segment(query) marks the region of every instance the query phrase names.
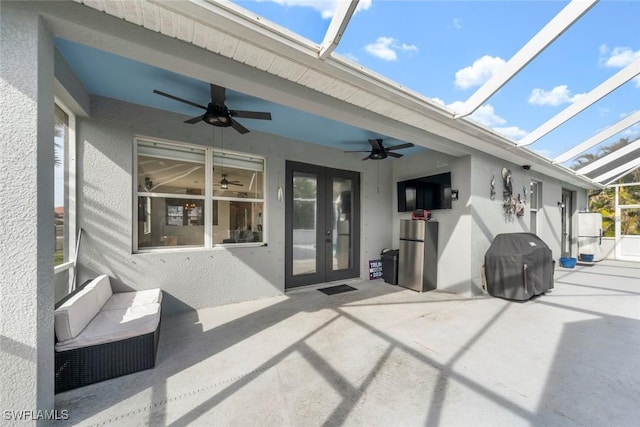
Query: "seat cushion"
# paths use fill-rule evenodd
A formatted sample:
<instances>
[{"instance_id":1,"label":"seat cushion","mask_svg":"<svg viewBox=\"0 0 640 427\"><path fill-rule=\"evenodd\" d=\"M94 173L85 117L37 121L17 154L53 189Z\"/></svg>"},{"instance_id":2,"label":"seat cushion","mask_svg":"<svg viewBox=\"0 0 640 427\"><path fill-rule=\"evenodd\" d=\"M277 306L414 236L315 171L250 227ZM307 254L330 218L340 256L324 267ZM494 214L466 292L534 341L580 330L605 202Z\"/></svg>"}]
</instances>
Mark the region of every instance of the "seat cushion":
<instances>
[{"instance_id":1,"label":"seat cushion","mask_svg":"<svg viewBox=\"0 0 640 427\"><path fill-rule=\"evenodd\" d=\"M93 288L98 303L101 308L109 299L113 295L112 290L110 282L109 276L105 274L99 276L90 282L87 286Z\"/></svg>"},{"instance_id":2,"label":"seat cushion","mask_svg":"<svg viewBox=\"0 0 640 427\"><path fill-rule=\"evenodd\" d=\"M104 305L101 310L124 309L130 307L156 303L161 303L162 297L162 293L160 289L149 289L151 290L146 290L131 292L114 293Z\"/></svg>"},{"instance_id":3,"label":"seat cushion","mask_svg":"<svg viewBox=\"0 0 640 427\"><path fill-rule=\"evenodd\" d=\"M84 347L112 342L147 334L154 332L158 326L160 321L161 307L159 303L152 303L150 304L140 305L123 309L116 309L100 311L81 333L76 337L69 340L56 343L55 347L56 351L64 351Z\"/></svg>"},{"instance_id":4,"label":"seat cushion","mask_svg":"<svg viewBox=\"0 0 640 427\"><path fill-rule=\"evenodd\" d=\"M98 313L101 307L96 296L95 288L87 285L56 309L54 313L54 328L58 341L66 341L76 338L89 323Z\"/></svg>"}]
</instances>

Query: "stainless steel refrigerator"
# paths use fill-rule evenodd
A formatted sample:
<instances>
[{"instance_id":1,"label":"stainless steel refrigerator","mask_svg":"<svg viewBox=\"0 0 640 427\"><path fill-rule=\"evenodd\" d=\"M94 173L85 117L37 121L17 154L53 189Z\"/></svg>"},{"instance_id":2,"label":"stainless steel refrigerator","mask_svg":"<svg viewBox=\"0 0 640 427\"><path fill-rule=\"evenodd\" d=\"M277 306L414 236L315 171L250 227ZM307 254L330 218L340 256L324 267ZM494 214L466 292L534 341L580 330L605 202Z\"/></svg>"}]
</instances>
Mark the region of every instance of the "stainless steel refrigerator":
<instances>
[{"instance_id":1,"label":"stainless steel refrigerator","mask_svg":"<svg viewBox=\"0 0 640 427\"><path fill-rule=\"evenodd\" d=\"M421 292L437 289L437 266L438 256L437 252L438 232L438 222L418 220L401 220L400 229L400 241L398 259L398 284L407 288Z\"/></svg>"},{"instance_id":2,"label":"stainless steel refrigerator","mask_svg":"<svg viewBox=\"0 0 640 427\"><path fill-rule=\"evenodd\" d=\"M578 212L578 254L593 255L593 261L600 261L602 258L602 251L601 247L602 241L602 214L595 212Z\"/></svg>"}]
</instances>

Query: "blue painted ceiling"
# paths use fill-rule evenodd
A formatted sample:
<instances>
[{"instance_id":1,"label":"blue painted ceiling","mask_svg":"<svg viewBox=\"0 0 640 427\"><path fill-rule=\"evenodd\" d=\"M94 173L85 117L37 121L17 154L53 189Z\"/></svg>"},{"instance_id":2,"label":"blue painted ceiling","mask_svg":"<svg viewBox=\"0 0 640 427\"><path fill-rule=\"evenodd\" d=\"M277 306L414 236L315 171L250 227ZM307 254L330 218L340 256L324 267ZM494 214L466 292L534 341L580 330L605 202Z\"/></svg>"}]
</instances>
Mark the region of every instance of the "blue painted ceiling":
<instances>
[{"instance_id":1,"label":"blue painted ceiling","mask_svg":"<svg viewBox=\"0 0 640 427\"><path fill-rule=\"evenodd\" d=\"M184 115L186 119L203 114L203 110L153 93L154 89L206 106L210 99L209 82L205 82L63 39L57 38L54 43L90 94L116 99ZM345 150L370 150L368 139L383 138L385 146L392 146L406 142L336 121L308 113L235 91L227 90L225 103L229 109L271 112L272 121L245 119L237 119L241 124L250 129ZM404 155L410 155L425 150L422 146L397 151ZM210 126L202 122L193 125L185 124L183 126Z\"/></svg>"}]
</instances>

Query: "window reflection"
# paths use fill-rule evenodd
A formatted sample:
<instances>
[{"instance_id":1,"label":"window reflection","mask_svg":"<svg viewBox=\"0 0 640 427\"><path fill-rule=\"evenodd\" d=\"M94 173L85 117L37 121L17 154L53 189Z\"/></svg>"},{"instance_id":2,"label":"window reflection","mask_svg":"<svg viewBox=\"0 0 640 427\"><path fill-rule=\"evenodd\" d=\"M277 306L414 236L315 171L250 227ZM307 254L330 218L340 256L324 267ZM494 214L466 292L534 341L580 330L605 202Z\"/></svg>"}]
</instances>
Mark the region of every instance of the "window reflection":
<instances>
[{"instance_id":1,"label":"window reflection","mask_svg":"<svg viewBox=\"0 0 640 427\"><path fill-rule=\"evenodd\" d=\"M263 223L264 203L264 158L233 152L225 152L210 148L201 148L170 142L137 140L137 248L160 248L166 246L198 246L240 243L264 241Z\"/></svg>"},{"instance_id":2,"label":"window reflection","mask_svg":"<svg viewBox=\"0 0 640 427\"><path fill-rule=\"evenodd\" d=\"M218 200L214 202L215 215L214 213L214 244L246 243L249 242L263 242L263 237L262 220L263 202L246 202L223 200Z\"/></svg>"},{"instance_id":3,"label":"window reflection","mask_svg":"<svg viewBox=\"0 0 640 427\"><path fill-rule=\"evenodd\" d=\"M139 211L138 216L139 222L143 225L138 227L138 244L139 248L170 246L204 246L204 200L164 198L160 197L138 197L138 204Z\"/></svg>"}]
</instances>

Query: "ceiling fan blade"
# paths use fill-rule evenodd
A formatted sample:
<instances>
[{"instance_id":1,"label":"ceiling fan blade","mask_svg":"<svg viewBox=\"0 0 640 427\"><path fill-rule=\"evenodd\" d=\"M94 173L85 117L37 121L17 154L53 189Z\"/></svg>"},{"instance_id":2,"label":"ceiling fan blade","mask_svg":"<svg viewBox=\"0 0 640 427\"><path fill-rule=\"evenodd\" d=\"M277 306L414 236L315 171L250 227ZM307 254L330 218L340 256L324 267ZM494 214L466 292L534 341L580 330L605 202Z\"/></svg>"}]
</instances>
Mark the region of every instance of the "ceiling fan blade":
<instances>
[{"instance_id":1,"label":"ceiling fan blade","mask_svg":"<svg viewBox=\"0 0 640 427\"><path fill-rule=\"evenodd\" d=\"M370 157L370 155L369 155L365 157L361 160L363 161L368 160Z\"/></svg>"},{"instance_id":2,"label":"ceiling fan blade","mask_svg":"<svg viewBox=\"0 0 640 427\"><path fill-rule=\"evenodd\" d=\"M194 124L202 120L203 120L204 116L198 116L184 121L184 123Z\"/></svg>"},{"instance_id":3,"label":"ceiling fan blade","mask_svg":"<svg viewBox=\"0 0 640 427\"><path fill-rule=\"evenodd\" d=\"M191 105L200 108L207 110L207 107L201 105L181 98L175 96L158 90L153 90L153 93L170 98L171 99Z\"/></svg>"},{"instance_id":4,"label":"ceiling fan blade","mask_svg":"<svg viewBox=\"0 0 640 427\"><path fill-rule=\"evenodd\" d=\"M348 153L365 152L370 153L370 150L354 150L352 151L344 151L344 153Z\"/></svg>"},{"instance_id":5,"label":"ceiling fan blade","mask_svg":"<svg viewBox=\"0 0 640 427\"><path fill-rule=\"evenodd\" d=\"M403 157L403 154L401 154L393 152L388 152L387 155L390 156L397 158Z\"/></svg>"},{"instance_id":6,"label":"ceiling fan blade","mask_svg":"<svg viewBox=\"0 0 640 427\"><path fill-rule=\"evenodd\" d=\"M372 147L377 150L383 150L382 141L382 139L370 139L368 140Z\"/></svg>"},{"instance_id":7,"label":"ceiling fan blade","mask_svg":"<svg viewBox=\"0 0 640 427\"><path fill-rule=\"evenodd\" d=\"M232 127L237 131L242 134L245 134L249 132L249 130L245 127L236 121L232 119L231 118L232 123Z\"/></svg>"},{"instance_id":8,"label":"ceiling fan blade","mask_svg":"<svg viewBox=\"0 0 640 427\"><path fill-rule=\"evenodd\" d=\"M232 117L246 118L253 119L267 120L271 120L271 114L268 112L242 111L244 110L230 110L229 112Z\"/></svg>"},{"instance_id":9,"label":"ceiling fan blade","mask_svg":"<svg viewBox=\"0 0 640 427\"><path fill-rule=\"evenodd\" d=\"M239 186L244 186L244 184L237 182L230 181L228 184L230 185Z\"/></svg>"},{"instance_id":10,"label":"ceiling fan blade","mask_svg":"<svg viewBox=\"0 0 640 427\"><path fill-rule=\"evenodd\" d=\"M223 105L225 100L225 93L226 89L223 87L217 85L211 84L210 83L211 101L214 105L215 104Z\"/></svg>"},{"instance_id":11,"label":"ceiling fan blade","mask_svg":"<svg viewBox=\"0 0 640 427\"><path fill-rule=\"evenodd\" d=\"M397 145L390 147L386 148L387 151L392 150L396 150L401 149L414 147L414 144L410 143L406 143L404 144Z\"/></svg>"}]
</instances>

